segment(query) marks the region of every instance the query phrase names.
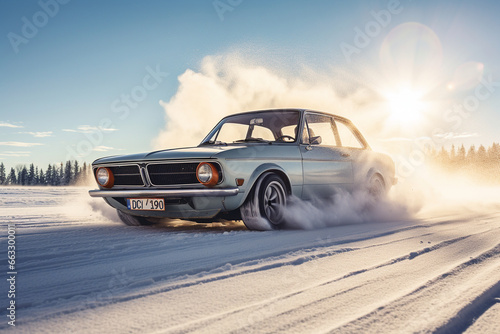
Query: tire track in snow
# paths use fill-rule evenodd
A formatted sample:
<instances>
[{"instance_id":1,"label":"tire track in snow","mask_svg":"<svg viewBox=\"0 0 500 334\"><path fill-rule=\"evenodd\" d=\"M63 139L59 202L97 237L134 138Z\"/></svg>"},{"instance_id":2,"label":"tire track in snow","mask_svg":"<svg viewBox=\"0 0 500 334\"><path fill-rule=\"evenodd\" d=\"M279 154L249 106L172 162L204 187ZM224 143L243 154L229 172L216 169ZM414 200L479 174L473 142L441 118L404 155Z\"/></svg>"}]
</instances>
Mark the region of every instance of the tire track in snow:
<instances>
[{"instance_id":1,"label":"tire track in snow","mask_svg":"<svg viewBox=\"0 0 500 334\"><path fill-rule=\"evenodd\" d=\"M332 310L327 306L333 304L333 300L340 296L360 290L365 287L368 283L373 284L375 280L368 280L363 283L326 297L316 298L311 302L306 304L301 304L285 312L278 313L268 316L274 320L266 319L263 323L256 327L252 326L235 331L236 332L246 332L261 331L268 332L267 329L272 328L272 332L285 332L283 333L293 332L294 326L300 326L308 322L314 323L316 319L332 313ZM467 237L451 241L446 241L439 247L433 249L437 250L467 239ZM287 319L285 327L272 327L276 323L280 323L280 321L273 321L277 318L283 318ZM374 267L371 270L379 269L392 264L400 263L402 261L393 261L391 260L382 265ZM180 333L191 332L204 331L208 324L205 324L192 331L190 330L185 331L181 329ZM344 279L361 274L367 273L367 271L362 271L349 275L345 275ZM310 316L304 316L305 309L314 309ZM339 283L342 279L338 279L330 282L332 284ZM288 299L297 295L297 293L289 296L285 296L284 299ZM299 293L305 293L315 288L302 291ZM269 307L263 304L261 310ZM275 303L283 302L283 300L272 301ZM297 317L297 320L293 321L289 318ZM410 261L409 253L405 258ZM490 231L478 233L479 234L485 234ZM217 320L223 320L222 316ZM298 331L304 333L304 329ZM425 252L421 254L427 254L430 252Z\"/></svg>"},{"instance_id":2,"label":"tire track in snow","mask_svg":"<svg viewBox=\"0 0 500 334\"><path fill-rule=\"evenodd\" d=\"M427 247L417 252L411 252L405 255L387 261L381 264L366 268L361 269L354 271L335 279L324 282L287 294L264 301L260 303L251 305L207 318L193 322L189 325L185 324L176 329L170 329L164 333L177 332L182 333L189 332L193 332L204 329L209 325L223 320L229 316L236 316L239 314L243 315L251 310L255 313L260 313L265 309L271 307L268 305L279 303L285 303L287 299L291 298L315 289L321 286L331 285L351 277L362 274L388 266L393 265L406 260L411 260L421 255L440 249L469 238L473 234L444 241L431 247ZM353 292L358 289L362 288L365 284L352 287L329 296L317 299L306 305L301 306L313 307L317 305L328 303L328 301L336 298L341 295ZM291 313L296 312L296 308L289 311L277 314L277 316L286 316ZM483 231L476 234L489 233L491 230ZM363 248L366 249L374 247L378 245L371 245ZM403 237L400 241L407 239ZM297 322L302 322L302 319Z\"/></svg>"},{"instance_id":3,"label":"tire track in snow","mask_svg":"<svg viewBox=\"0 0 500 334\"><path fill-rule=\"evenodd\" d=\"M329 332L330 333L345 333L365 331L368 327L373 332L383 332L388 330L386 318L400 319L411 310L418 317L434 312L451 309L449 319L443 322L441 316L437 319L424 319L431 320L427 328L421 328L410 319L407 324L414 327L406 327L406 331L421 331L439 333L460 333L467 329L473 322L474 318L480 315L495 303L493 296L500 294L500 243L495 247L464 263L426 283L408 294L401 297L393 302ZM464 297L464 290L470 290L469 286L457 286L473 276L477 279L490 277L494 275L487 287L480 288ZM436 297L448 293L439 304L435 303ZM409 301L421 299L418 304Z\"/></svg>"},{"instance_id":4,"label":"tire track in snow","mask_svg":"<svg viewBox=\"0 0 500 334\"><path fill-rule=\"evenodd\" d=\"M164 292L212 282L247 274L292 265L297 265L329 256L354 250L345 248L341 249L328 250L332 247L362 241L368 241L400 233L413 231L423 228L419 225L400 227L379 233L364 234L359 237L348 237L330 242L320 241L321 244L309 249L304 249L303 246L294 247L292 251L286 253L273 251L268 253L279 255L269 257L264 255L263 260L261 255L248 261L201 271L194 273L186 273L188 277L187 282L179 284L171 284L164 288L154 288L145 292L141 292L145 286L157 283L163 279L171 278L171 276L154 276L153 279L149 278L149 283L145 281L136 281L129 289L134 290L135 286L139 286L139 292L115 296L110 300L103 298L98 302L92 304L93 308L107 305L111 302L115 303L124 302ZM34 303L20 303L19 307L25 308L40 307L48 307L68 301L68 306L74 303L75 296L73 291L57 284L55 293L49 297ZM66 267L71 266L85 265L86 260L92 262L95 254L84 254L85 248L78 250L83 253L84 259L68 261L60 258L57 262ZM156 253L169 252L164 249L157 250L157 243L134 250L144 256L148 253L147 249L152 250ZM68 307L63 311L56 311L51 315L68 314L81 311L83 306ZM379 245L387 245L404 240L419 238L421 235L392 240ZM49 273L57 268L51 257L49 267L45 266L42 270ZM88 286L88 295L96 293L94 283ZM30 257L30 264L34 259L46 258L45 253L40 256ZM85 291L81 285L79 292L80 297L85 297ZM365 247L375 247L380 244L376 243ZM93 277L98 280L105 276ZM31 269L40 271L41 268L31 268ZM106 263L101 258L99 262ZM60 291L70 291L65 294ZM52 250L47 255L53 254ZM93 261L93 266L98 263ZM71 244L71 239L67 242ZM99 240L94 242L98 244Z\"/></svg>"},{"instance_id":5,"label":"tire track in snow","mask_svg":"<svg viewBox=\"0 0 500 334\"><path fill-rule=\"evenodd\" d=\"M234 261L229 265L205 267L178 273L174 277L170 274L152 276L147 279L152 284L171 279L188 276L189 282L170 285L162 289L155 289L146 293L131 294L125 297L115 298L112 302L121 302L144 297L154 294L211 282L259 271L263 271L289 265L297 265L320 258L348 251L354 249L337 249L332 251L327 248L361 241L374 239L420 228L421 227L417 225L359 237L351 237L330 242L323 242L312 249L328 249L324 251L297 257L294 253L309 252L302 246L290 247L284 251L272 251L256 256L246 256ZM64 264L65 268L71 265L82 265L94 258L99 258L98 262L93 261L93 265L100 263L106 263L106 259L94 253L84 255L83 259L69 261L65 258L53 260L53 250L46 255L45 254L28 257L28 263L24 264L25 257L20 265L21 270L24 265L26 271L45 271L49 273ZM159 249L155 243L147 247L133 248L135 244L131 244L131 252L120 252L121 257L131 254L139 253L143 256L155 254L169 253L169 249ZM75 294L71 292L67 294L57 294L51 297L44 299L43 303L49 303L73 298ZM36 259L50 259L49 264L43 265L43 268L37 268L36 264L41 262ZM87 293L95 293L95 286L91 285ZM21 307L30 307L34 304L20 304ZM77 252L68 253L84 253L86 249L82 248ZM104 300L98 306L107 305L108 301ZM96 241L95 249L99 249L98 245L99 241ZM137 285L144 285L145 282L136 282ZM80 291L80 295L84 295L86 291ZM81 311L80 307L73 311ZM388 243L398 242L394 240ZM31 265L35 260L35 265ZM178 251L183 249L175 249ZM190 244L185 246L190 247Z\"/></svg>"}]
</instances>

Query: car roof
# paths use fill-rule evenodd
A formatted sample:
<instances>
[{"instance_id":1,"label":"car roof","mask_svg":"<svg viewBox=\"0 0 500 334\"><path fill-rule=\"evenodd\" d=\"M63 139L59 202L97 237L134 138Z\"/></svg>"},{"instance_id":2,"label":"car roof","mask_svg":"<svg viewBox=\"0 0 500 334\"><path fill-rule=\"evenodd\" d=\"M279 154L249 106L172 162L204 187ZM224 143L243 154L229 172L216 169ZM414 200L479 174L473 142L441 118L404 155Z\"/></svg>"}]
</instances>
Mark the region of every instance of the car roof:
<instances>
[{"instance_id":1,"label":"car roof","mask_svg":"<svg viewBox=\"0 0 500 334\"><path fill-rule=\"evenodd\" d=\"M345 122L352 123L350 120L344 117L336 115L331 113L309 109L297 108L277 108L275 109L266 109L247 111L228 115L224 117L224 118L232 116L245 114L261 112L273 112L277 111L288 112L301 112L299 113L309 112L327 115L328 116L332 116L336 118Z\"/></svg>"}]
</instances>

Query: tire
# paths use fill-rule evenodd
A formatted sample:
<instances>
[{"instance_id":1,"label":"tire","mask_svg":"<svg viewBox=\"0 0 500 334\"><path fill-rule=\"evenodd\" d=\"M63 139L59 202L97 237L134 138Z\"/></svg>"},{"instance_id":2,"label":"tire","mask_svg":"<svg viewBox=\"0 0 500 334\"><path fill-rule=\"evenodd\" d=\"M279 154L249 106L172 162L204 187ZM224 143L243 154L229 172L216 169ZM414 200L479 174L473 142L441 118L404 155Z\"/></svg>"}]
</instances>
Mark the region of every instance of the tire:
<instances>
[{"instance_id":1,"label":"tire","mask_svg":"<svg viewBox=\"0 0 500 334\"><path fill-rule=\"evenodd\" d=\"M285 222L283 216L283 209L286 205L288 195L284 181L277 175L273 173L267 173L260 177L253 189L240 209L242 219L246 227L250 230L272 230L284 228Z\"/></svg>"},{"instance_id":2,"label":"tire","mask_svg":"<svg viewBox=\"0 0 500 334\"><path fill-rule=\"evenodd\" d=\"M375 174L371 176L371 177L368 184L368 192L370 196L377 201L381 200L382 199L386 196L387 191L384 180L383 179L379 174Z\"/></svg>"},{"instance_id":3,"label":"tire","mask_svg":"<svg viewBox=\"0 0 500 334\"><path fill-rule=\"evenodd\" d=\"M127 225L130 226L147 226L155 224L157 222L153 219L145 218L146 217L133 216L125 213L119 210L117 210L118 215L122 222Z\"/></svg>"}]
</instances>

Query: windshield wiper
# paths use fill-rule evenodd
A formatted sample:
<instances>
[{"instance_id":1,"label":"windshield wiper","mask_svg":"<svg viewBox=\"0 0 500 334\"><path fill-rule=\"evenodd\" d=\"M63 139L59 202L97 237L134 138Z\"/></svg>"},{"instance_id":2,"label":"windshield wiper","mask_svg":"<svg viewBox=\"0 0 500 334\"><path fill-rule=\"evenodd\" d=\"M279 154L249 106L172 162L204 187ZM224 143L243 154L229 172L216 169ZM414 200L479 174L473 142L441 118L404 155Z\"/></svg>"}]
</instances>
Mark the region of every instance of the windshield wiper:
<instances>
[{"instance_id":1,"label":"windshield wiper","mask_svg":"<svg viewBox=\"0 0 500 334\"><path fill-rule=\"evenodd\" d=\"M220 141L205 141L207 142L203 142L199 145L222 145L227 146L227 143Z\"/></svg>"},{"instance_id":2,"label":"windshield wiper","mask_svg":"<svg viewBox=\"0 0 500 334\"><path fill-rule=\"evenodd\" d=\"M245 138L247 139L242 139L234 141L234 143L249 142L254 142L267 143L271 143L270 141L260 138Z\"/></svg>"}]
</instances>

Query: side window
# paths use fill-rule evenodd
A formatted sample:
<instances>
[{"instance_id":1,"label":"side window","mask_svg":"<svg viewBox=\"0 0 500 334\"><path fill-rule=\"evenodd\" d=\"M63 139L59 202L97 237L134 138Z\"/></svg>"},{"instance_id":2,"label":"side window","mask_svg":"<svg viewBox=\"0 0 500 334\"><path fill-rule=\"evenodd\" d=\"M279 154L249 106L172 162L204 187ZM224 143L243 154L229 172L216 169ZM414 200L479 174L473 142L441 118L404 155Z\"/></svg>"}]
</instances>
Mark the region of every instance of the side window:
<instances>
[{"instance_id":1,"label":"side window","mask_svg":"<svg viewBox=\"0 0 500 334\"><path fill-rule=\"evenodd\" d=\"M338 131L342 146L344 147L353 148L358 148L362 149L364 148L363 144L359 141L357 137L352 131L345 123L339 121L335 121L336 125Z\"/></svg>"},{"instance_id":2,"label":"side window","mask_svg":"<svg viewBox=\"0 0 500 334\"><path fill-rule=\"evenodd\" d=\"M303 129L301 143L304 144L309 144L309 136L308 131L307 124L304 124L304 128Z\"/></svg>"},{"instance_id":3,"label":"side window","mask_svg":"<svg viewBox=\"0 0 500 334\"><path fill-rule=\"evenodd\" d=\"M281 128L281 134L283 135L287 135L292 137L295 138L297 137L297 133L298 126L294 124L295 125L284 126L286 127Z\"/></svg>"},{"instance_id":4,"label":"side window","mask_svg":"<svg viewBox=\"0 0 500 334\"><path fill-rule=\"evenodd\" d=\"M311 142L315 140L322 146L336 146L336 141L332 125L332 118L324 115L308 114L306 117L310 140Z\"/></svg>"}]
</instances>

